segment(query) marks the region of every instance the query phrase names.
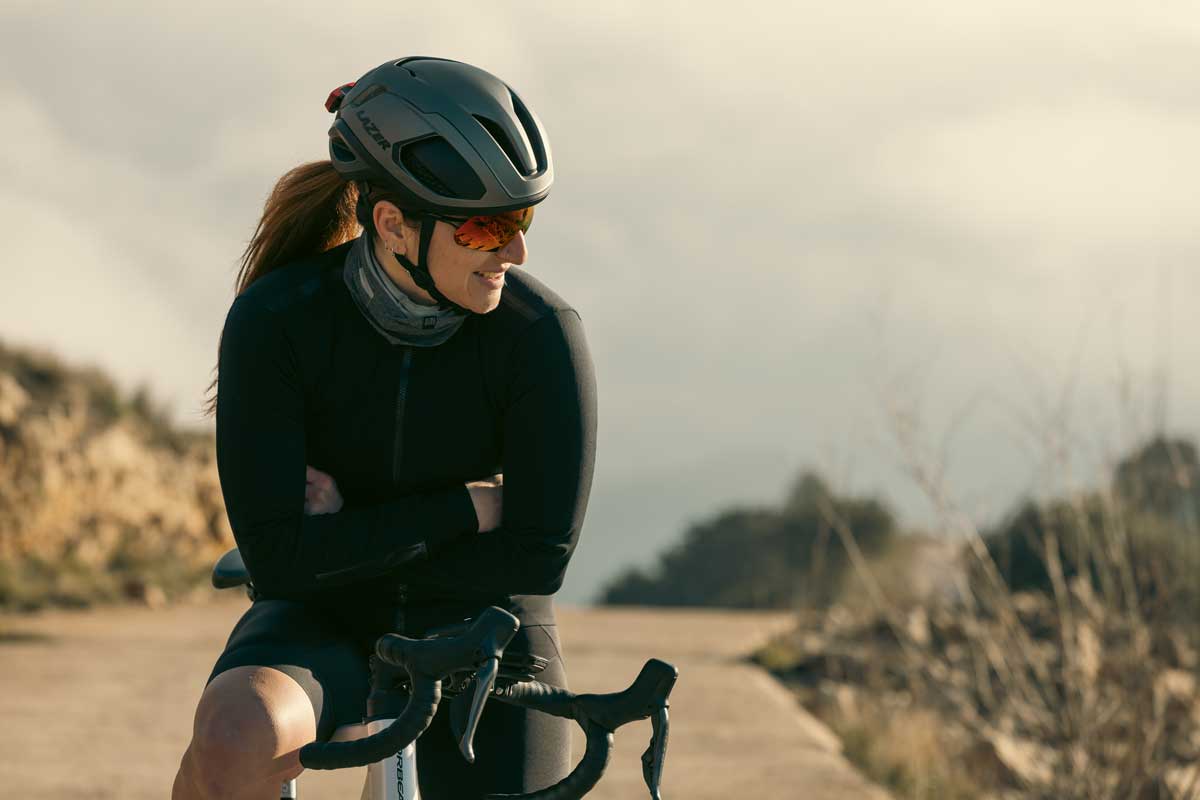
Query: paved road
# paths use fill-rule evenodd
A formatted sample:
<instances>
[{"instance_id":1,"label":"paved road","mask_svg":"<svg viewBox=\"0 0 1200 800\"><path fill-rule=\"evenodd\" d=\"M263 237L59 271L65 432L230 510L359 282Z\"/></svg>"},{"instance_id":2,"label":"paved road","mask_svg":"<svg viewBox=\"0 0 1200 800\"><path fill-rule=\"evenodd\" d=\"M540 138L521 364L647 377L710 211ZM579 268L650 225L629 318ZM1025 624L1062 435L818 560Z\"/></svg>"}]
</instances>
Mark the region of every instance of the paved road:
<instances>
[{"instance_id":1,"label":"paved road","mask_svg":"<svg viewBox=\"0 0 1200 800\"><path fill-rule=\"evenodd\" d=\"M171 779L190 734L191 716L209 668L246 601L232 598L208 605L180 606L154 611L130 608L88 613L53 612L35 617L0 620L0 798L160 800L168 796ZM855 798L887 800L887 795L858 776L838 753L837 741L764 673L737 660L766 636L789 625L786 615L720 612L562 608L558 617L573 691L612 691L628 684L648 655L658 656L679 666L681 676L672 698L672 733L663 791L666 798L754 798L758 800ZM607 800L649 797L641 780L639 756L649 738L649 722L622 728L608 774L590 797ZM360 797L360 772L307 773L299 782L304 800L349 800ZM582 753L582 735L578 736L574 753Z\"/></svg>"}]
</instances>

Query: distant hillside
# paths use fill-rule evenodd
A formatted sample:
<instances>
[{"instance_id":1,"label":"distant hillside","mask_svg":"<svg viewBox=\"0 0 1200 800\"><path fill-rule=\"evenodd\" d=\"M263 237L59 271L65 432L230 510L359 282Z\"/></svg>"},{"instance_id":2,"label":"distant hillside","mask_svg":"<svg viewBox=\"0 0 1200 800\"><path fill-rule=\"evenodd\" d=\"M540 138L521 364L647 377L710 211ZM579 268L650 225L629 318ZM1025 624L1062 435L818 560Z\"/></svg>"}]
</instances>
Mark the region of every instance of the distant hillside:
<instances>
[{"instance_id":1,"label":"distant hillside","mask_svg":"<svg viewBox=\"0 0 1200 800\"><path fill-rule=\"evenodd\" d=\"M0 608L27 609L49 604L83 604L125 597L153 603L200 584L214 557L232 545L216 470L211 433L183 431L171 425L144 390L126 396L99 370L68 366L50 354L0 344Z\"/></svg>"},{"instance_id":2,"label":"distant hillside","mask_svg":"<svg viewBox=\"0 0 1200 800\"><path fill-rule=\"evenodd\" d=\"M651 569L632 569L614 579L601 593L602 604L690 606L714 606L734 608L789 608L801 605L824 605L838 596L849 560L842 534L851 539L862 555L877 555L897 536L896 523L892 512L877 499L837 496L815 474L804 472L796 479L784 502L778 507L731 508L688 528L681 542L665 551Z\"/></svg>"}]
</instances>

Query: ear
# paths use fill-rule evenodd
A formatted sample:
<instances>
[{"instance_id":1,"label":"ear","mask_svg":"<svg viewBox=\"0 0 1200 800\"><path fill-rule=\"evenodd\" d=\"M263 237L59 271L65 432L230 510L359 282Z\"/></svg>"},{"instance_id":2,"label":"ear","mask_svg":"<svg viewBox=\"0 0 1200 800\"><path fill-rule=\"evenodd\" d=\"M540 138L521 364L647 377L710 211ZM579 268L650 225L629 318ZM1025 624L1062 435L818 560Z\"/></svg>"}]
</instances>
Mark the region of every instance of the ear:
<instances>
[{"instance_id":1,"label":"ear","mask_svg":"<svg viewBox=\"0 0 1200 800\"><path fill-rule=\"evenodd\" d=\"M404 217L399 208L389 201L382 200L376 203L372 211L373 220L377 234L384 244L386 248L393 252L404 254L407 248L405 233Z\"/></svg>"}]
</instances>

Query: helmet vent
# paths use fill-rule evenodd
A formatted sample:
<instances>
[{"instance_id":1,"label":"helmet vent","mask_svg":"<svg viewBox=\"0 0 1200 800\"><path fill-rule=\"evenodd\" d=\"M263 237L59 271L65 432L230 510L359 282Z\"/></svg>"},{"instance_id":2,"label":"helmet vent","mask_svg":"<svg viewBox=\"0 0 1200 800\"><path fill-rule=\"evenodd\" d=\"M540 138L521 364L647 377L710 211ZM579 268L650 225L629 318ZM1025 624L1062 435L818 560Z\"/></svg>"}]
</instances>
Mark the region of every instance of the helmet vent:
<instances>
[{"instance_id":1,"label":"helmet vent","mask_svg":"<svg viewBox=\"0 0 1200 800\"><path fill-rule=\"evenodd\" d=\"M515 146L503 130L496 122L478 115L474 115L475 119L485 128L501 148L518 171L524 173L524 159L519 158Z\"/></svg>"},{"instance_id":2,"label":"helmet vent","mask_svg":"<svg viewBox=\"0 0 1200 800\"><path fill-rule=\"evenodd\" d=\"M336 137L331 139L330 145L332 154L338 161L349 163L357 160L357 156L346 144L342 139Z\"/></svg>"},{"instance_id":3,"label":"helmet vent","mask_svg":"<svg viewBox=\"0 0 1200 800\"><path fill-rule=\"evenodd\" d=\"M532 147L536 160L536 171L541 172L548 168L546 150L537 125L529 111L517 95L509 90L514 109L524 129L526 135Z\"/></svg>"},{"instance_id":4,"label":"helmet vent","mask_svg":"<svg viewBox=\"0 0 1200 800\"><path fill-rule=\"evenodd\" d=\"M365 89L354 97L350 105L354 107L358 107L377 96L387 92L386 87L379 83L375 83Z\"/></svg>"},{"instance_id":5,"label":"helmet vent","mask_svg":"<svg viewBox=\"0 0 1200 800\"><path fill-rule=\"evenodd\" d=\"M438 136L433 136L407 144L400 150L399 163L424 186L442 197L461 199L480 199L487 190L469 165L446 140Z\"/></svg>"}]
</instances>

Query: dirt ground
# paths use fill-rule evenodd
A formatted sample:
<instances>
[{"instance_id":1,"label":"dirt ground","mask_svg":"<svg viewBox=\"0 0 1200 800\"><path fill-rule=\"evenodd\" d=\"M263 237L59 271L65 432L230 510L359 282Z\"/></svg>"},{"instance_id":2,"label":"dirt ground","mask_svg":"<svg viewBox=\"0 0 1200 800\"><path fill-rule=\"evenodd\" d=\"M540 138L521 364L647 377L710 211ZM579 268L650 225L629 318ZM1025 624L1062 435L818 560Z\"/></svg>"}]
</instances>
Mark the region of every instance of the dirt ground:
<instances>
[{"instance_id":1,"label":"dirt ground","mask_svg":"<svg viewBox=\"0 0 1200 800\"><path fill-rule=\"evenodd\" d=\"M0 618L0 798L160 800L169 796L172 778L190 735L192 713L212 663L246 602L240 595L209 604L178 606L160 610L131 608ZM737 658L791 622L786 615L761 613L560 608L559 621L571 687L576 692L617 690L626 687L649 656L675 663L681 675L672 697L672 729L663 787L664 798L755 798L759 800L856 798L887 800L887 794L860 777L839 754L837 740L768 676ZM639 757L649 738L649 721L622 728L608 773L590 797L610 800L649 797L641 778ZM361 770L302 775L299 795L306 800L357 800L362 783ZM582 734L574 745L576 758L582 753Z\"/></svg>"}]
</instances>

